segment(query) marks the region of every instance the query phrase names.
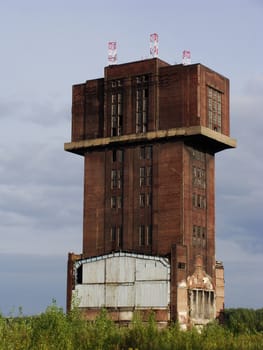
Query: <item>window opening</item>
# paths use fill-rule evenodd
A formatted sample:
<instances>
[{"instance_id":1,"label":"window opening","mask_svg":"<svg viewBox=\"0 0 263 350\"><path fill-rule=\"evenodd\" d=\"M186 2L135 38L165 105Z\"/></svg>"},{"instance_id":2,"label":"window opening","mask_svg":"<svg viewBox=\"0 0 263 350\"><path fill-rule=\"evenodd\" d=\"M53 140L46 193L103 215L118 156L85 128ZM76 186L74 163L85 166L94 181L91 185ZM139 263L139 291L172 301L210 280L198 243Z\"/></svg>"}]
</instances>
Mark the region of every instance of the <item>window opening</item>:
<instances>
[{"instance_id":1,"label":"window opening","mask_svg":"<svg viewBox=\"0 0 263 350\"><path fill-rule=\"evenodd\" d=\"M222 111L222 93L210 87L208 87L208 127L215 131L220 132L221 132Z\"/></svg>"},{"instance_id":2,"label":"window opening","mask_svg":"<svg viewBox=\"0 0 263 350\"><path fill-rule=\"evenodd\" d=\"M145 227L144 225L140 225L139 228L139 244L140 246L144 246L145 244Z\"/></svg>"},{"instance_id":3,"label":"window opening","mask_svg":"<svg viewBox=\"0 0 263 350\"><path fill-rule=\"evenodd\" d=\"M136 79L136 133L146 132L147 131L148 123L148 77L146 76L137 76Z\"/></svg>"},{"instance_id":4,"label":"window opening","mask_svg":"<svg viewBox=\"0 0 263 350\"><path fill-rule=\"evenodd\" d=\"M112 92L111 99L111 136L118 136L122 134L123 124L123 94L120 92Z\"/></svg>"}]
</instances>

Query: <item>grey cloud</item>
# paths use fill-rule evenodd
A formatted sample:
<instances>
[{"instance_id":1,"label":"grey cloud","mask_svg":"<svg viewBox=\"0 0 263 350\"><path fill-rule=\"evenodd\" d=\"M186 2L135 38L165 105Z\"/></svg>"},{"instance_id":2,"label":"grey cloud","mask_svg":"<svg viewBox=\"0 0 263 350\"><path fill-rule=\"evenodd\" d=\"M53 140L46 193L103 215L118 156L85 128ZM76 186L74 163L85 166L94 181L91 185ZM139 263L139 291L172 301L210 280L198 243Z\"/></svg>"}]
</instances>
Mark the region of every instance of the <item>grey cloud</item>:
<instances>
[{"instance_id":1,"label":"grey cloud","mask_svg":"<svg viewBox=\"0 0 263 350\"><path fill-rule=\"evenodd\" d=\"M232 136L237 138L238 142L237 149L223 152L217 156L216 165L216 212L217 234L226 239L233 240L252 253L258 253L262 252L263 244L263 240L261 232L263 225L263 218L261 212L263 197L263 185L262 181L263 167L261 151L262 151L262 119L261 114L263 107L263 102L261 97L253 92L257 88L263 92L263 87L262 80L255 79L245 83L247 94L242 96L234 96L232 99Z\"/></svg>"},{"instance_id":2,"label":"grey cloud","mask_svg":"<svg viewBox=\"0 0 263 350\"><path fill-rule=\"evenodd\" d=\"M40 252L57 251L66 253L69 249L78 249L81 240L82 222L83 166L83 159L77 156L73 157L63 151L63 144L51 143L46 145L37 143L25 144L10 151L0 152L0 231L4 233L1 244L1 251L21 250L25 252L35 251ZM19 245L13 244L20 241ZM50 241L54 243L51 247Z\"/></svg>"},{"instance_id":3,"label":"grey cloud","mask_svg":"<svg viewBox=\"0 0 263 350\"><path fill-rule=\"evenodd\" d=\"M42 99L35 100L21 99L13 98L8 98L0 100L0 119L6 120L10 119L14 122L16 121L35 124L40 126L52 128L62 123L65 123L66 120L70 120L70 116L71 110L70 101L61 103L59 96L54 96L49 98L46 97Z\"/></svg>"},{"instance_id":4,"label":"grey cloud","mask_svg":"<svg viewBox=\"0 0 263 350\"><path fill-rule=\"evenodd\" d=\"M1 297L0 304L0 312L7 315L13 312L16 314L21 305L25 314L35 314L45 310L47 306L51 304L52 298L55 298L60 306L65 307L66 273L66 256L56 255L36 255L32 254L28 255L18 254L0 254Z\"/></svg>"}]
</instances>

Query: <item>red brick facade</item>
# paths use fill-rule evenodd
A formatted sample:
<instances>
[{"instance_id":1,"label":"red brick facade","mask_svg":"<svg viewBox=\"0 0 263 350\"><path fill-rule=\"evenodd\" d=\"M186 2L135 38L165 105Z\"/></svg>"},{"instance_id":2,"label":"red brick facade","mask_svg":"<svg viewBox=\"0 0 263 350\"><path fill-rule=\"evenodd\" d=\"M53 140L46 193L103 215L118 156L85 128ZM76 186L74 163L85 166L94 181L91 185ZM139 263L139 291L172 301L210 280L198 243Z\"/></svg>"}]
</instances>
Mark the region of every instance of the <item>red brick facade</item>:
<instances>
[{"instance_id":1,"label":"red brick facade","mask_svg":"<svg viewBox=\"0 0 263 350\"><path fill-rule=\"evenodd\" d=\"M178 283L195 274L197 257L201 256L202 267L206 274L211 277L212 284L216 289L215 232L215 211L214 154L226 148L235 147L235 141L229 137L229 83L228 79L199 64L186 66L180 65L172 66L158 59L142 61L105 67L104 79L90 80L83 84L73 86L72 119L72 141L64 146L66 150L83 155L85 160L84 187L84 214L82 259L102 255L117 251L121 251L158 256L169 257L171 264L171 317L175 320L178 316Z\"/></svg>"}]
</instances>

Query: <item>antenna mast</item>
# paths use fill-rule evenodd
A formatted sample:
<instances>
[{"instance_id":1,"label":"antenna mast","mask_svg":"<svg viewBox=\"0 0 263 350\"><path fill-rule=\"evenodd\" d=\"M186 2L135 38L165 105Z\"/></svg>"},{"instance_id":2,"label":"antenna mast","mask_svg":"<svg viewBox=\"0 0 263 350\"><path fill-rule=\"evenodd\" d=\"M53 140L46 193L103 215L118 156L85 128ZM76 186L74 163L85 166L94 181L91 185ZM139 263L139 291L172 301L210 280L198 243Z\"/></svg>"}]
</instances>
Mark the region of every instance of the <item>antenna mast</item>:
<instances>
[{"instance_id":1,"label":"antenna mast","mask_svg":"<svg viewBox=\"0 0 263 350\"><path fill-rule=\"evenodd\" d=\"M154 58L158 57L159 50L158 47L159 41L159 37L157 33L152 33L154 34L150 34L150 55Z\"/></svg>"},{"instance_id":2,"label":"antenna mast","mask_svg":"<svg viewBox=\"0 0 263 350\"><path fill-rule=\"evenodd\" d=\"M117 42L115 41L111 41L109 42L108 43L108 61L109 65L112 64L116 64L117 62Z\"/></svg>"}]
</instances>

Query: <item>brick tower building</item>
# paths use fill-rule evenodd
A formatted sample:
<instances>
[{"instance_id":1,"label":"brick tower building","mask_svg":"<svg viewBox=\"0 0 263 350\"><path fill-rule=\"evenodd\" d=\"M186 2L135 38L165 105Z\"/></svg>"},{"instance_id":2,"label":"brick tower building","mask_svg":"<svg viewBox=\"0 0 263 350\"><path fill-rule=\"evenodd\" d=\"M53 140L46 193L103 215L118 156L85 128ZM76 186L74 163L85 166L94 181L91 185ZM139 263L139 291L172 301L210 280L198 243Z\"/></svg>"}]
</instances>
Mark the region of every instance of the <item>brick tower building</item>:
<instances>
[{"instance_id":1,"label":"brick tower building","mask_svg":"<svg viewBox=\"0 0 263 350\"><path fill-rule=\"evenodd\" d=\"M73 86L72 117L72 141L65 144L65 150L84 156L85 165L84 178L84 203L83 250L81 254L69 253L68 266L67 306L70 310L73 294L79 298L79 306L89 319L93 319L102 307L107 308L112 318L119 322L129 322L135 310L139 310L143 316L153 309L157 321L164 324L172 320L178 320L183 329L192 324L202 325L215 318L224 307L224 271L222 263L215 261L215 153L236 146L235 140L230 138L229 123L229 80L221 75L200 64L185 65L171 65L157 58L135 62L105 67L104 77Z\"/></svg>"}]
</instances>

